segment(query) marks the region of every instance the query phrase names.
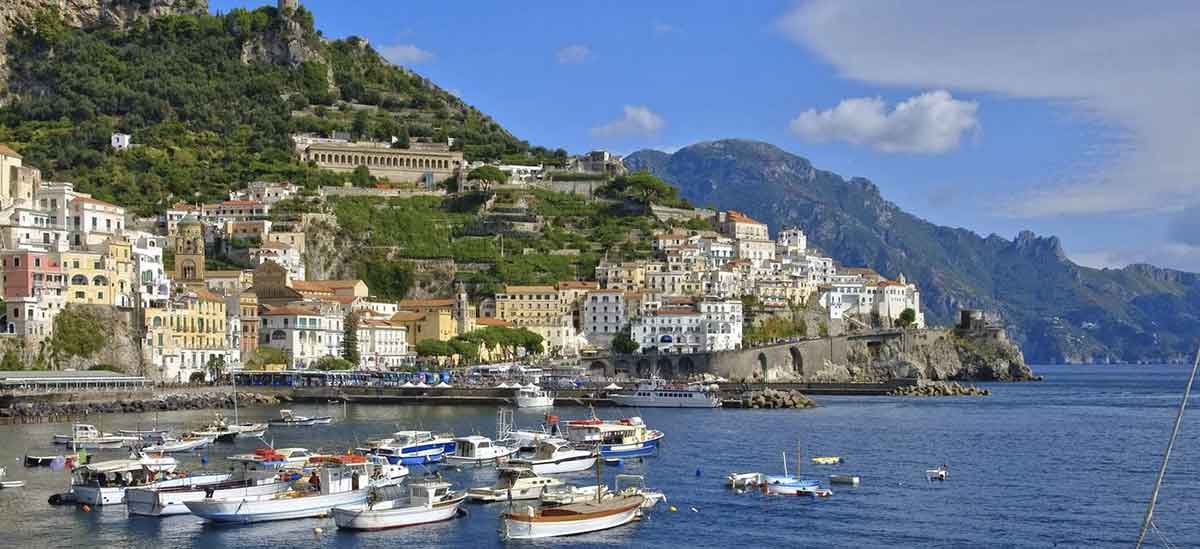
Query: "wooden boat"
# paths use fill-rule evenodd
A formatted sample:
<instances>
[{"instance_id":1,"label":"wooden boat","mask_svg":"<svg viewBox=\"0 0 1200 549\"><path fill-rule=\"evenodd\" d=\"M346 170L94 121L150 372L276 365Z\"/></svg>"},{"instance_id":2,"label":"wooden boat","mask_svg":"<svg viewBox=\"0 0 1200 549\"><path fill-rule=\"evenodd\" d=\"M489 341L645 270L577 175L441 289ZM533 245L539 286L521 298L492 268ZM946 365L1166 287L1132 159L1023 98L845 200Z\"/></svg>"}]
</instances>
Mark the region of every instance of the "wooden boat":
<instances>
[{"instance_id":1,"label":"wooden boat","mask_svg":"<svg viewBox=\"0 0 1200 549\"><path fill-rule=\"evenodd\" d=\"M250 501L208 498L198 501L184 502L191 513L210 521L224 523L249 523L325 516L335 507L365 503L371 486L371 468L365 457L357 455L336 456L338 461L326 463L317 473L320 482L319 491L304 482L297 482L291 490L274 495L269 498Z\"/></svg>"},{"instance_id":2,"label":"wooden boat","mask_svg":"<svg viewBox=\"0 0 1200 549\"><path fill-rule=\"evenodd\" d=\"M816 456L810 459L813 464L828 465L833 465L842 463L842 458L839 456Z\"/></svg>"},{"instance_id":3,"label":"wooden boat","mask_svg":"<svg viewBox=\"0 0 1200 549\"><path fill-rule=\"evenodd\" d=\"M412 526L448 520L454 517L462 503L466 500L467 496L463 491L452 491L450 483L431 480L408 483L408 496L398 497L388 497L380 495L397 492L397 487L372 489L371 497L365 503L334 507L331 512L336 525L340 528L355 530L374 530ZM383 499L373 501L377 496Z\"/></svg>"},{"instance_id":4,"label":"wooden boat","mask_svg":"<svg viewBox=\"0 0 1200 549\"><path fill-rule=\"evenodd\" d=\"M788 475L786 452L783 453L783 459L784 475L767 475L763 477L762 488L765 494L821 497L828 497L833 494L831 490L821 487L819 481L800 478L798 474L802 460L802 456L799 445L797 443L797 462L796 475Z\"/></svg>"},{"instance_id":5,"label":"wooden boat","mask_svg":"<svg viewBox=\"0 0 1200 549\"><path fill-rule=\"evenodd\" d=\"M594 451L574 447L572 443L564 439L558 438L550 438L539 441L533 456L528 458L512 459L509 464L518 467L526 467L531 469L539 475L576 472L590 469L596 462Z\"/></svg>"},{"instance_id":6,"label":"wooden boat","mask_svg":"<svg viewBox=\"0 0 1200 549\"><path fill-rule=\"evenodd\" d=\"M473 500L489 502L536 499L540 498L546 489L564 485L563 481L555 478L541 476L526 467L498 467L499 474L494 486L468 489L468 496Z\"/></svg>"},{"instance_id":7,"label":"wooden boat","mask_svg":"<svg viewBox=\"0 0 1200 549\"><path fill-rule=\"evenodd\" d=\"M256 501L273 497L290 489L290 483L273 474L247 474L223 480L207 481L198 477L188 484L173 486L163 486L131 488L126 490L125 499L128 512L132 515L158 517L182 514L189 514L186 501L200 501L207 498L218 499L235 499L239 501Z\"/></svg>"},{"instance_id":8,"label":"wooden boat","mask_svg":"<svg viewBox=\"0 0 1200 549\"><path fill-rule=\"evenodd\" d=\"M645 497L636 495L620 496L600 501L591 501L537 509L531 507L502 514L502 536L507 539L533 539L572 535L609 529L624 525L638 519L641 515Z\"/></svg>"},{"instance_id":9,"label":"wooden boat","mask_svg":"<svg viewBox=\"0 0 1200 549\"><path fill-rule=\"evenodd\" d=\"M653 455L657 452L660 441L665 435L660 431L647 428L640 417L630 417L611 421L601 420L594 417L590 419L567 421L567 439L578 443L597 446L602 457L607 458L618 458L641 457Z\"/></svg>"},{"instance_id":10,"label":"wooden boat","mask_svg":"<svg viewBox=\"0 0 1200 549\"><path fill-rule=\"evenodd\" d=\"M487 437L479 436L455 437L455 449L453 453L443 455L446 463L454 465L469 465L474 466L497 465L508 460L512 456L516 454L518 450L515 446L507 446L499 445Z\"/></svg>"},{"instance_id":11,"label":"wooden boat","mask_svg":"<svg viewBox=\"0 0 1200 549\"><path fill-rule=\"evenodd\" d=\"M214 439L207 437L194 437L190 436L182 439L165 438L158 444L144 447L143 451L149 453L170 453L185 452L203 448L212 443Z\"/></svg>"},{"instance_id":12,"label":"wooden boat","mask_svg":"<svg viewBox=\"0 0 1200 549\"><path fill-rule=\"evenodd\" d=\"M568 485L543 491L539 498L543 506L564 505L611 498L613 494L609 490L606 484L581 486Z\"/></svg>"}]
</instances>

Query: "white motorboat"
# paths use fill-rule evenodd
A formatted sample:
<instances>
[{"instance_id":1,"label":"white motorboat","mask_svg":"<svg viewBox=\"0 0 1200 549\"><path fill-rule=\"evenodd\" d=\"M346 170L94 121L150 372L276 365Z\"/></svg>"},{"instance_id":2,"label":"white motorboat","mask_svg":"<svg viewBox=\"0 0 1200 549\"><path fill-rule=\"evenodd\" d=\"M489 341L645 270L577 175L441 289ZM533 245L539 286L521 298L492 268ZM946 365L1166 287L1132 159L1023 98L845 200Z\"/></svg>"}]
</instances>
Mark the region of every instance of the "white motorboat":
<instances>
[{"instance_id":1,"label":"white motorboat","mask_svg":"<svg viewBox=\"0 0 1200 549\"><path fill-rule=\"evenodd\" d=\"M165 438L160 443L153 445L144 447L143 451L149 453L170 453L185 452L203 448L212 443L214 439L207 437L186 437L182 439Z\"/></svg>"},{"instance_id":2,"label":"white motorboat","mask_svg":"<svg viewBox=\"0 0 1200 549\"><path fill-rule=\"evenodd\" d=\"M666 435L660 431L648 429L639 416L610 421L593 418L587 419L567 421L566 438L574 442L597 447L602 457L613 459L650 456L657 452L660 440Z\"/></svg>"},{"instance_id":3,"label":"white motorboat","mask_svg":"<svg viewBox=\"0 0 1200 549\"><path fill-rule=\"evenodd\" d=\"M517 500L539 499L546 489L563 485L563 481L550 477L541 476L526 467L499 467L498 472L498 477L494 485L487 487L471 488L468 492L468 496L474 500L486 502Z\"/></svg>"},{"instance_id":4,"label":"white motorboat","mask_svg":"<svg viewBox=\"0 0 1200 549\"><path fill-rule=\"evenodd\" d=\"M230 425L229 428L236 432L236 438L250 438L254 439L263 437L268 429L268 425L264 423L243 422L238 424Z\"/></svg>"},{"instance_id":5,"label":"white motorboat","mask_svg":"<svg viewBox=\"0 0 1200 549\"><path fill-rule=\"evenodd\" d=\"M659 490L648 489L645 485L644 477L640 475L635 475L617 474L614 480L615 489L611 493L621 496L635 495L640 495L645 499L641 508L646 509L652 508L658 503L667 499L665 493Z\"/></svg>"},{"instance_id":6,"label":"white motorboat","mask_svg":"<svg viewBox=\"0 0 1200 549\"><path fill-rule=\"evenodd\" d=\"M654 379L638 385L636 389L630 392L608 394L609 398L618 406L641 407L702 408L715 408L721 406L720 393L719 387L714 384L710 385L700 384L675 385L667 384L661 380Z\"/></svg>"},{"instance_id":7,"label":"white motorboat","mask_svg":"<svg viewBox=\"0 0 1200 549\"><path fill-rule=\"evenodd\" d=\"M506 461L518 451L517 447L500 445L486 437L480 436L455 437L455 451L451 454L445 454L445 460L448 464L481 466L488 465L497 465Z\"/></svg>"},{"instance_id":8,"label":"white motorboat","mask_svg":"<svg viewBox=\"0 0 1200 549\"><path fill-rule=\"evenodd\" d=\"M554 404L554 395L551 393L542 389L536 385L532 384L528 386L521 387L516 391L515 402L517 408L537 408L552 407Z\"/></svg>"},{"instance_id":9,"label":"white motorboat","mask_svg":"<svg viewBox=\"0 0 1200 549\"><path fill-rule=\"evenodd\" d=\"M52 441L56 444L63 444L72 449L114 449L142 441L141 437L137 436L118 435L99 431L95 426L88 424L73 424L71 434L55 434Z\"/></svg>"},{"instance_id":10,"label":"white motorboat","mask_svg":"<svg viewBox=\"0 0 1200 549\"><path fill-rule=\"evenodd\" d=\"M256 449L253 453L232 455L225 458L231 461L270 468L288 467L293 468L303 468L311 459L320 455L311 452L304 448L274 448L265 447Z\"/></svg>"},{"instance_id":11,"label":"white motorboat","mask_svg":"<svg viewBox=\"0 0 1200 549\"><path fill-rule=\"evenodd\" d=\"M128 512L132 515L161 517L189 513L186 502L208 499L236 499L240 501L255 501L271 498L290 489L291 484L274 474L253 473L235 476L222 480L203 482L201 477L193 477L191 483L174 486L159 486L130 488L126 490L125 499Z\"/></svg>"},{"instance_id":12,"label":"white motorboat","mask_svg":"<svg viewBox=\"0 0 1200 549\"><path fill-rule=\"evenodd\" d=\"M619 496L599 501L591 501L559 506L538 508L527 507L502 514L502 536L507 539L533 539L572 535L609 529L624 525L638 519L642 513L642 507L645 501L644 496L635 495Z\"/></svg>"},{"instance_id":13,"label":"white motorboat","mask_svg":"<svg viewBox=\"0 0 1200 549\"><path fill-rule=\"evenodd\" d=\"M200 474L189 477L175 477L170 474L176 467L176 460L168 456L153 456L143 454L133 456L129 459L105 461L81 466L74 469L71 475L71 484L67 497L75 501L92 505L115 505L124 504L126 489L133 487L151 487L184 485L196 482L219 482L231 478L229 473Z\"/></svg>"},{"instance_id":14,"label":"white motorboat","mask_svg":"<svg viewBox=\"0 0 1200 549\"><path fill-rule=\"evenodd\" d=\"M315 425L315 420L306 416L297 415L291 409L280 409L280 418L274 418L269 420L269 424L273 426L310 426Z\"/></svg>"},{"instance_id":15,"label":"white motorboat","mask_svg":"<svg viewBox=\"0 0 1200 549\"><path fill-rule=\"evenodd\" d=\"M315 487L309 482L297 481L292 489L267 498L254 501L244 501L236 498L224 499L206 498L202 500L184 502L190 512L209 521L225 523L249 523L326 516L333 507L366 503L371 483L371 466L362 455L332 456L315 474L320 486Z\"/></svg>"},{"instance_id":16,"label":"white motorboat","mask_svg":"<svg viewBox=\"0 0 1200 549\"><path fill-rule=\"evenodd\" d=\"M395 497L381 497L380 493L394 492L399 491L397 487L374 489L368 502L353 505L334 507L332 513L335 523L339 528L355 530L373 530L411 526L442 521L452 519L467 496L463 491L452 491L450 483L439 481L409 482L407 496ZM378 501L373 501L377 496L382 498Z\"/></svg>"},{"instance_id":17,"label":"white motorboat","mask_svg":"<svg viewBox=\"0 0 1200 549\"><path fill-rule=\"evenodd\" d=\"M364 454L372 454L386 457L392 464L403 464L407 465L431 463L442 461L445 455L454 453L456 449L456 442L452 435L442 434L436 435L430 431L399 431L394 433L389 437L373 440L368 440L368 445L355 451Z\"/></svg>"},{"instance_id":18,"label":"white motorboat","mask_svg":"<svg viewBox=\"0 0 1200 549\"><path fill-rule=\"evenodd\" d=\"M540 475L583 471L591 468L595 463L595 453L591 450L577 448L569 441L559 438L547 438L539 441L533 456L526 458L511 459L509 463L515 467L527 467Z\"/></svg>"},{"instance_id":19,"label":"white motorboat","mask_svg":"<svg viewBox=\"0 0 1200 549\"><path fill-rule=\"evenodd\" d=\"M393 485L398 485L408 476L410 471L406 466L399 464L392 464L384 457L373 455L366 455L367 461L374 466L372 473L372 485L377 487ZM323 461L327 458L336 458L333 456L324 456L313 458L312 462L319 462Z\"/></svg>"},{"instance_id":20,"label":"white motorboat","mask_svg":"<svg viewBox=\"0 0 1200 549\"><path fill-rule=\"evenodd\" d=\"M19 488L25 486L25 481L15 480L6 480L7 476L7 471L5 467L0 467L0 489L4 489Z\"/></svg>"},{"instance_id":21,"label":"white motorboat","mask_svg":"<svg viewBox=\"0 0 1200 549\"><path fill-rule=\"evenodd\" d=\"M189 433L189 436L195 437L210 438L218 442L233 442L238 435L241 429L235 429L226 422L222 414L218 412L214 414L214 419L209 424Z\"/></svg>"},{"instance_id":22,"label":"white motorboat","mask_svg":"<svg viewBox=\"0 0 1200 549\"><path fill-rule=\"evenodd\" d=\"M945 464L932 469L926 470L926 476L928 481L946 481L948 478L948 468Z\"/></svg>"}]
</instances>

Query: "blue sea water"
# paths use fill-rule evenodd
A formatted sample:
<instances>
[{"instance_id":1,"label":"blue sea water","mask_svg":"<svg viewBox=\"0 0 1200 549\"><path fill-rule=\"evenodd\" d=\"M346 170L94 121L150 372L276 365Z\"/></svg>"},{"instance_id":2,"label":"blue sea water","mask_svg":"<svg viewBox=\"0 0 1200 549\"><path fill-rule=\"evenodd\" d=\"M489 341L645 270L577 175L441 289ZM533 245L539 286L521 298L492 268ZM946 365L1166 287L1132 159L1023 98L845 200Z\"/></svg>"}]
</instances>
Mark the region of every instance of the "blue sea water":
<instances>
[{"instance_id":1,"label":"blue sea water","mask_svg":"<svg viewBox=\"0 0 1200 549\"><path fill-rule=\"evenodd\" d=\"M607 478L620 472L645 474L648 486L664 489L678 513L661 506L639 523L616 530L517 546L638 547L791 547L810 544L833 547L1127 547L1134 541L1188 373L1183 366L1038 366L1044 383L988 384L994 395L984 398L822 397L814 410L641 410L647 424L668 433L659 456L603 470ZM22 468L18 460L30 448L48 448L51 434L67 430L67 425L0 426L0 464L6 465L11 479L28 479L26 489L0 491L0 547L296 547L501 546L497 517L506 504L467 505L468 515L445 523L391 531L352 533L338 532L329 518L242 526L209 525L190 515L163 519L127 518L123 506L85 511L46 505L47 496L66 487L67 473ZM330 426L301 429L271 428L275 446L341 447L403 427L491 435L495 427L495 407L402 406L350 405L345 421ZM1200 479L1200 408L1187 417L1161 493L1151 545L1200 546ZM737 494L723 487L727 472L781 472L781 451L787 451L793 468L797 438L805 454L802 476L826 479L831 472L861 475L861 487L834 486L835 496L822 500ZM465 487L491 483L495 472L446 470L444 476ZM153 415L96 417L106 431L151 424ZM208 419L207 411L160 414L160 422L182 426ZM223 464L225 454L249 451L254 445L217 447L207 454L210 469ZM943 484L925 481L925 468L949 463L951 479ZM841 455L847 462L837 466L813 466L806 459L814 455ZM542 420L539 413L518 413L518 424L533 425ZM201 469L201 455L184 455L187 470ZM584 408L556 409L563 418L585 416ZM269 418L274 410L258 409L242 417ZM605 409L599 415L612 418L629 410ZM581 484L592 480L590 471L571 477Z\"/></svg>"}]
</instances>

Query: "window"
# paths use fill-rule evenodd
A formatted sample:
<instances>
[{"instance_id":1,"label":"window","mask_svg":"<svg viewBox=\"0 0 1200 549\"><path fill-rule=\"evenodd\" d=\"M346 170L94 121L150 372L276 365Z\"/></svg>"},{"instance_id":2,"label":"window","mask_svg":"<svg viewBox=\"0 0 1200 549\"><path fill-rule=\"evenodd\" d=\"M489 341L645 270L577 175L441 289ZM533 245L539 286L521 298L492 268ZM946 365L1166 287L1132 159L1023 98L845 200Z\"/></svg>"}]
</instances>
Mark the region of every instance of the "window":
<instances>
[{"instance_id":1,"label":"window","mask_svg":"<svg viewBox=\"0 0 1200 549\"><path fill-rule=\"evenodd\" d=\"M81 291L77 291L76 293L75 291L75 298L81 300L85 298L85 293Z\"/></svg>"}]
</instances>

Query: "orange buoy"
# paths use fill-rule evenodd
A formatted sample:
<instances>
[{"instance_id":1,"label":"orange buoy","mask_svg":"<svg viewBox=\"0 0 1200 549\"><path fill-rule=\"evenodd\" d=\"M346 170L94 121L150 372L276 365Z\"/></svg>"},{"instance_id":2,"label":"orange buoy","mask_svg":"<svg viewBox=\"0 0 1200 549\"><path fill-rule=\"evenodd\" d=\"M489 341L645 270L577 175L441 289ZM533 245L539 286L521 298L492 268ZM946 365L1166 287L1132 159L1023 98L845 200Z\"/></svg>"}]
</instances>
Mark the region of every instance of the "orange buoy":
<instances>
[{"instance_id":1,"label":"orange buoy","mask_svg":"<svg viewBox=\"0 0 1200 549\"><path fill-rule=\"evenodd\" d=\"M80 508L85 512L91 512L92 510L91 506L86 504L85 504Z\"/></svg>"}]
</instances>

